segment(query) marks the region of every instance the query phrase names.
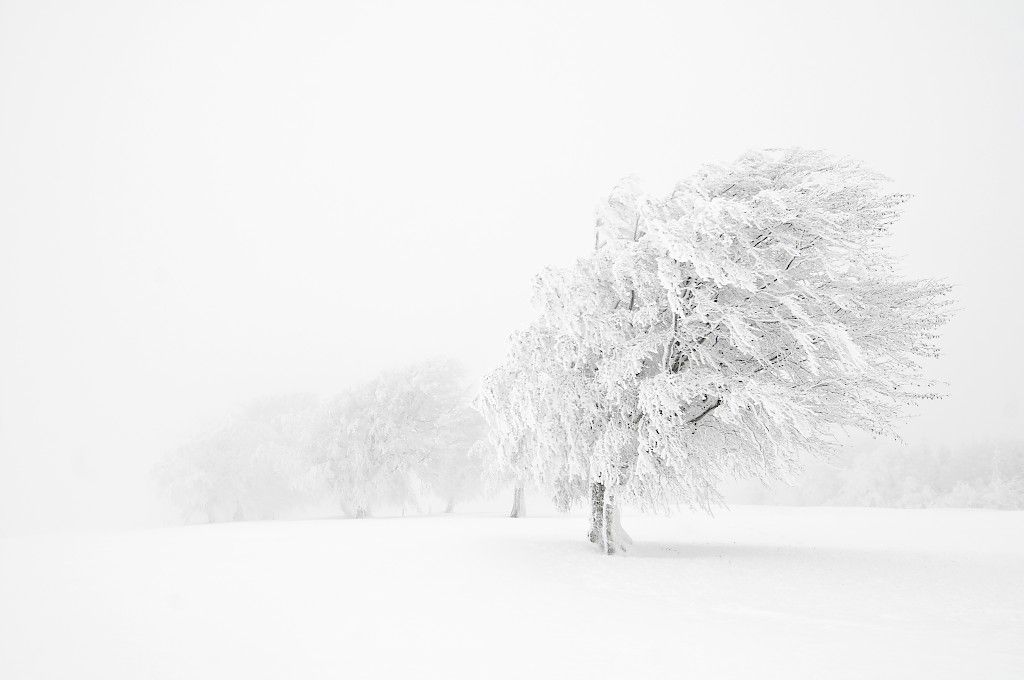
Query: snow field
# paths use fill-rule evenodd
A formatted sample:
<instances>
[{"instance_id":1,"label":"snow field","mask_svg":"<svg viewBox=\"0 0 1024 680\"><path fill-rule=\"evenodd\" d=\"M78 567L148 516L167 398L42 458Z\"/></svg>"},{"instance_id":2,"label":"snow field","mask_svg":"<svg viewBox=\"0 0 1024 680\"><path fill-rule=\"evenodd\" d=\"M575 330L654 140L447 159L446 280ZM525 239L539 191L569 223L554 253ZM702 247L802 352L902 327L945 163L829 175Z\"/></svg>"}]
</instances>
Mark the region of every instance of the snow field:
<instances>
[{"instance_id":1,"label":"snow field","mask_svg":"<svg viewBox=\"0 0 1024 680\"><path fill-rule=\"evenodd\" d=\"M687 512L668 518L625 515L624 524L637 543L629 556L604 557L585 541L586 518L555 516L518 519L479 515L222 524L102 534L0 538L0 677L7 678L793 678L1024 678L1024 512L740 507L709 517Z\"/></svg>"}]
</instances>

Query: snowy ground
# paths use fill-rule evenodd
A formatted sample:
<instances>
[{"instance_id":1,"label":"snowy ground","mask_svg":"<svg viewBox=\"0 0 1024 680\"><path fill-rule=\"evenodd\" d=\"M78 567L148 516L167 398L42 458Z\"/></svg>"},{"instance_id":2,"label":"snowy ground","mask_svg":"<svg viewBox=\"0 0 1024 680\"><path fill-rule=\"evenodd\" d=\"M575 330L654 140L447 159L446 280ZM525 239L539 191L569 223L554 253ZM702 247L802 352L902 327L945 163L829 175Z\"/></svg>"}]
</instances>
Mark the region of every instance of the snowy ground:
<instances>
[{"instance_id":1,"label":"snowy ground","mask_svg":"<svg viewBox=\"0 0 1024 680\"><path fill-rule=\"evenodd\" d=\"M724 512L714 519L688 513L671 518L625 517L637 545L629 557L600 557L583 539L586 524L581 518L549 517L518 520L479 516L225 524L105 534L0 539L0 678L29 678L634 678L1024 678L1024 512L744 507Z\"/></svg>"}]
</instances>

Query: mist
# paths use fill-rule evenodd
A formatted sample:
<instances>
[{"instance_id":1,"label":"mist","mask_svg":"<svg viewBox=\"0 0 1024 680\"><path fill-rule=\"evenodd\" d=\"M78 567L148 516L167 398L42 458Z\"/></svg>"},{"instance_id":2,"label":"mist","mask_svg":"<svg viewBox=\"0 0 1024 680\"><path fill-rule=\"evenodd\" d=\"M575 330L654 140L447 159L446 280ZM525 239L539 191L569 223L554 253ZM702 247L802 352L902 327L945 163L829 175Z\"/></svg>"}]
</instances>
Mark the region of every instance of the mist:
<instances>
[{"instance_id":1,"label":"mist","mask_svg":"<svg viewBox=\"0 0 1024 680\"><path fill-rule=\"evenodd\" d=\"M321 3L3 2L0 13L0 532L152 524L169 517L153 490L152 466L205 423L256 397L303 392L331 395L385 370L436 357L453 357L479 375L501 358L508 335L530 318L531 279L542 267L570 262L590 246L595 206L620 179L632 174L661 191L708 161L728 161L749 148L801 146L850 155L891 176L896 190L914 195L895 232L908 274L953 282L958 311L941 338L944 354L927 371L948 383L948 398L924 404L902 433L910 443L958 445L993 436L1021 438L1023 366L1015 358L1024 323L1019 311L1022 204L1013 198L1024 181L1023 8L1017 3L857 3L838 8L815 3L689 5L657 2L625 9L611 4Z\"/></svg>"}]
</instances>

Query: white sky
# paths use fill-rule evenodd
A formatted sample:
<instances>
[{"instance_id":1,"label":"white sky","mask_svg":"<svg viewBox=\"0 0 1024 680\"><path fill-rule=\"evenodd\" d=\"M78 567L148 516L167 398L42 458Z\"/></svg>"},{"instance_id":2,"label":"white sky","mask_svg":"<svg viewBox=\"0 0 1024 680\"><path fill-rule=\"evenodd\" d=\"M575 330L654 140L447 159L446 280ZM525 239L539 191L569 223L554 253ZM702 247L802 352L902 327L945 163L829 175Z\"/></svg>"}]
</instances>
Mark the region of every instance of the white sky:
<instances>
[{"instance_id":1,"label":"white sky","mask_svg":"<svg viewBox=\"0 0 1024 680\"><path fill-rule=\"evenodd\" d=\"M547 264L564 262L589 247L594 206L620 177L636 173L660 191L707 161L729 160L751 146L817 146L861 158L895 179L897 189L915 194L896 242L912 274L945 277L955 283L961 313L945 334L946 355L933 372L950 382L950 399L925 405L907 437L941 443L999 434L1024 435L1021 278L1024 156L1024 3L686 3L453 3L0 1L0 528L45 526L62 517L134 521L151 492L146 475L154 459L207 418L255 394L336 390L379 369L441 353L459 357L478 370L499 358L508 332L528 318L531 275Z\"/></svg>"}]
</instances>

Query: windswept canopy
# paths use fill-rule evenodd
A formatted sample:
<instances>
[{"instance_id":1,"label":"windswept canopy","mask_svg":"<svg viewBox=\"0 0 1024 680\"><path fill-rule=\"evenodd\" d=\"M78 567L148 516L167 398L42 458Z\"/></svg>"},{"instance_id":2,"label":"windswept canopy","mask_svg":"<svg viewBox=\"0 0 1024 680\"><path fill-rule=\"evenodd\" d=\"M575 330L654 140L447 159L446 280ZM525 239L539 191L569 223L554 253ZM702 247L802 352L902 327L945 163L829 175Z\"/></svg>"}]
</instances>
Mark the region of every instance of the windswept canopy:
<instances>
[{"instance_id":1,"label":"windswept canopy","mask_svg":"<svg viewBox=\"0 0 1024 680\"><path fill-rule=\"evenodd\" d=\"M596 250L567 269L548 269L537 278L535 294L540 313L531 327L515 336L508 360L486 380L482 403L504 451L518 440L523 467L568 481L577 499L597 473L617 488L620 497L644 505L681 501L705 507L716 499L715 486L724 474L770 478L788 471L802 453L823 453L834 445L836 429L850 427L887 435L916 400L935 396L921 369L921 360L936 355L936 332L946 316L948 287L942 282L904 279L885 243L905 197L887 190L887 179L856 162L815 151L774 150L748 153L731 164L707 166L664 197L649 196L630 183L616 188L597 216Z\"/></svg>"}]
</instances>

